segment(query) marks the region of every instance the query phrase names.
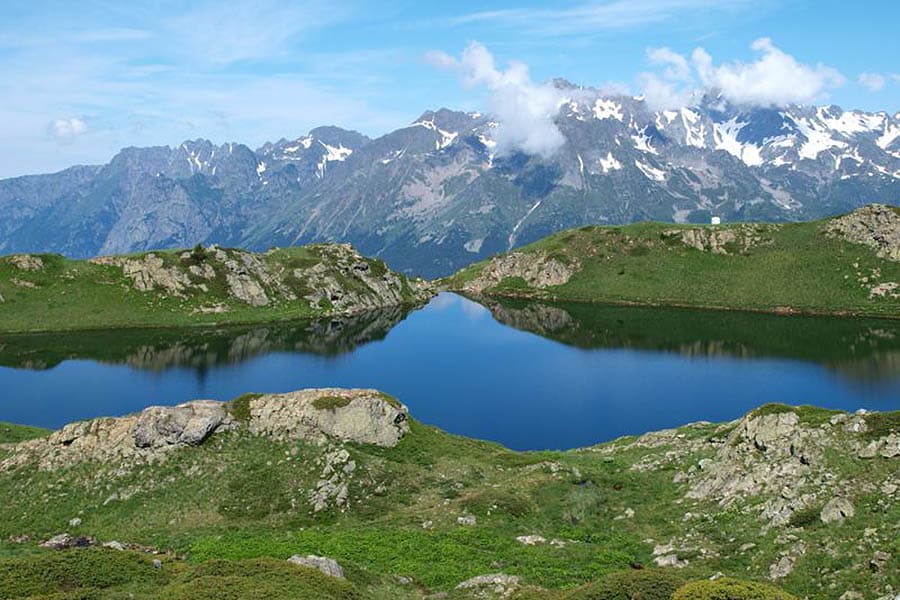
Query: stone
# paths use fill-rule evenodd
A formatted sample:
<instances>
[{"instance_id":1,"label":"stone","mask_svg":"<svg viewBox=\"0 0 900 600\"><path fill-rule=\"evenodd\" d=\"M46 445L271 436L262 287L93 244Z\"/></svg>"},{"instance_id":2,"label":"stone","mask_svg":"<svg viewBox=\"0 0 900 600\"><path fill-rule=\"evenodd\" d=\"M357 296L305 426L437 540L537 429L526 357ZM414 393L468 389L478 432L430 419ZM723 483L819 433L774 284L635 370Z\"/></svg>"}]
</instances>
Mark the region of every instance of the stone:
<instances>
[{"instance_id":1,"label":"stone","mask_svg":"<svg viewBox=\"0 0 900 600\"><path fill-rule=\"evenodd\" d=\"M337 578L344 578L344 573L342 568L339 563L332 559L324 557L312 555L303 556L299 555L293 555L288 560L288 562L310 568L316 569L329 576Z\"/></svg>"},{"instance_id":2,"label":"stone","mask_svg":"<svg viewBox=\"0 0 900 600\"><path fill-rule=\"evenodd\" d=\"M20 270L29 271L38 271L43 270L44 266L43 260L38 256L25 254L9 256L9 261Z\"/></svg>"},{"instance_id":3,"label":"stone","mask_svg":"<svg viewBox=\"0 0 900 600\"><path fill-rule=\"evenodd\" d=\"M149 407L140 413L134 427L134 444L139 448L154 448L175 445L199 445L216 429L230 418L222 403L209 400L198 400L173 407Z\"/></svg>"},{"instance_id":4,"label":"stone","mask_svg":"<svg viewBox=\"0 0 900 600\"><path fill-rule=\"evenodd\" d=\"M829 500L822 509L820 515L822 522L827 523L842 523L846 518L850 518L854 516L855 510L852 504L847 499L840 497L836 497Z\"/></svg>"},{"instance_id":5,"label":"stone","mask_svg":"<svg viewBox=\"0 0 900 600\"><path fill-rule=\"evenodd\" d=\"M864 600L864 596L860 593L856 591L851 590L843 593L839 598L839 600Z\"/></svg>"},{"instance_id":6,"label":"stone","mask_svg":"<svg viewBox=\"0 0 900 600\"><path fill-rule=\"evenodd\" d=\"M162 568L163 565L161 560L157 559L153 559L152 564L153 568L158 570Z\"/></svg>"},{"instance_id":7,"label":"stone","mask_svg":"<svg viewBox=\"0 0 900 600\"><path fill-rule=\"evenodd\" d=\"M877 572L883 571L885 567L891 558L891 554L883 551L876 551L869 563L870 571Z\"/></svg>"},{"instance_id":8,"label":"stone","mask_svg":"<svg viewBox=\"0 0 900 600\"><path fill-rule=\"evenodd\" d=\"M546 539L544 537L537 535L516 536L516 540L520 543L524 545L533 546L542 544L546 543Z\"/></svg>"},{"instance_id":9,"label":"stone","mask_svg":"<svg viewBox=\"0 0 900 600\"><path fill-rule=\"evenodd\" d=\"M76 517L69 520L69 526L74 528L80 526L82 522L81 518Z\"/></svg>"},{"instance_id":10,"label":"stone","mask_svg":"<svg viewBox=\"0 0 900 600\"><path fill-rule=\"evenodd\" d=\"M900 261L900 216L892 207L882 204L869 204L841 217L834 218L828 221L824 228L826 234L832 237L838 237L850 242L864 245L873 249L877 256L893 261Z\"/></svg>"},{"instance_id":11,"label":"stone","mask_svg":"<svg viewBox=\"0 0 900 600\"><path fill-rule=\"evenodd\" d=\"M209 400L199 400L170 407L149 407L138 414L115 418L103 418L72 423L48 436L11 445L12 450L0 462L0 471L17 468L36 460L41 470L53 470L89 461L104 462L117 461L126 471L133 465L162 459L174 449L201 444L211 435L245 425L253 435L266 436L279 441L301 440L323 445L331 440L392 447L409 431L408 409L397 401L375 390L350 390L327 388L318 390L304 390L285 394L263 395L250 400L250 420L246 425L236 422L225 403ZM358 469L355 461L330 455L331 465L323 466L323 480L329 483L325 494L330 498L347 498L346 484ZM113 493L107 500L121 499Z\"/></svg>"},{"instance_id":12,"label":"stone","mask_svg":"<svg viewBox=\"0 0 900 600\"><path fill-rule=\"evenodd\" d=\"M408 410L405 406L375 390L350 390L327 388L315 390L305 390L286 394L266 395L250 401L250 429L252 433L282 439L300 439L323 442L329 438L385 447L394 447L409 430Z\"/></svg>"},{"instance_id":13,"label":"stone","mask_svg":"<svg viewBox=\"0 0 900 600\"><path fill-rule=\"evenodd\" d=\"M473 293L479 293L498 284L508 278L522 278L530 287L543 288L561 285L569 281L573 274L580 270L581 266L577 261L573 260L565 263L544 253L530 253L514 252L493 259L486 265L477 278L464 284L464 290Z\"/></svg>"},{"instance_id":14,"label":"stone","mask_svg":"<svg viewBox=\"0 0 900 600\"><path fill-rule=\"evenodd\" d=\"M80 536L74 537L67 533L63 533L54 536L40 544L41 547L59 550L74 548L82 548L96 545L96 541L93 537L87 536Z\"/></svg>"},{"instance_id":15,"label":"stone","mask_svg":"<svg viewBox=\"0 0 900 600\"><path fill-rule=\"evenodd\" d=\"M477 524L477 520L475 516L471 515L465 515L457 518L457 524L464 526L474 526Z\"/></svg>"},{"instance_id":16,"label":"stone","mask_svg":"<svg viewBox=\"0 0 900 600\"><path fill-rule=\"evenodd\" d=\"M111 549L119 551L123 551L127 549L126 545L118 541L114 540L112 541L106 542L101 545L105 548Z\"/></svg>"},{"instance_id":17,"label":"stone","mask_svg":"<svg viewBox=\"0 0 900 600\"><path fill-rule=\"evenodd\" d=\"M788 576L793 571L796 561L796 557L791 555L782 556L782 557L770 566L769 571L769 577L772 579L780 579Z\"/></svg>"},{"instance_id":18,"label":"stone","mask_svg":"<svg viewBox=\"0 0 900 600\"><path fill-rule=\"evenodd\" d=\"M520 588L520 579L516 576L511 576L500 573L489 574L477 576L464 581L457 585L455 589L468 591L480 597L486 597L491 594L504 598L508 598Z\"/></svg>"}]
</instances>

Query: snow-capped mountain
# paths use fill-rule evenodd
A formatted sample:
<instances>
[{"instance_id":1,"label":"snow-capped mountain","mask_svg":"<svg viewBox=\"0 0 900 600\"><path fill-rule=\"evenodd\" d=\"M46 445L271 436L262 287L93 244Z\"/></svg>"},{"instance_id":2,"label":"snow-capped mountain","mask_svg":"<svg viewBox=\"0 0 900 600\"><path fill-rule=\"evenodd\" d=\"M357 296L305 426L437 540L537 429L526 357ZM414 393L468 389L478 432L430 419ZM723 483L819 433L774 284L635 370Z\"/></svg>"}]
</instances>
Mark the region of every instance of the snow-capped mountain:
<instances>
[{"instance_id":1,"label":"snow-capped mountain","mask_svg":"<svg viewBox=\"0 0 900 600\"><path fill-rule=\"evenodd\" d=\"M188 141L175 148L126 148L103 167L77 167L55 174L0 180L0 206L7 217L0 225L0 251L55 251L77 256L214 242L258 248L315 241L349 241L366 253L382 256L395 268L429 276L446 274L470 262L537 239L560 229L594 223L616 224L646 219L707 223L712 215L731 220L798 220L824 217L875 201L896 204L900 198L900 114L845 111L836 106L740 107L710 93L696 106L653 112L641 98L609 95L560 80L555 83L562 97L555 123L566 142L549 158L499 151L498 140L502 126L488 115L444 110L426 112L408 126L374 139L335 127L316 128L303 137L266 144L254 151L240 143L217 146L205 140Z\"/></svg>"}]
</instances>

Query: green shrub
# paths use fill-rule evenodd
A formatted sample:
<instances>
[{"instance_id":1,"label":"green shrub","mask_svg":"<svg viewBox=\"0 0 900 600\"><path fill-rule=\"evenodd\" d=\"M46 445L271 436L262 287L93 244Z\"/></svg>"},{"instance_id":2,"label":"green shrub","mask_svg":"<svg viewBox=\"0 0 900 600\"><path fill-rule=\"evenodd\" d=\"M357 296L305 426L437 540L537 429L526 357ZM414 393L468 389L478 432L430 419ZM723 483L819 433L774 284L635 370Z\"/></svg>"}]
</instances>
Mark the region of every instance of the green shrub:
<instances>
[{"instance_id":1,"label":"green shrub","mask_svg":"<svg viewBox=\"0 0 900 600\"><path fill-rule=\"evenodd\" d=\"M689 583L678 589L672 597L672 600L799 600L794 596L767 584L723 578L713 581L698 581Z\"/></svg>"},{"instance_id":2,"label":"green shrub","mask_svg":"<svg viewBox=\"0 0 900 600\"><path fill-rule=\"evenodd\" d=\"M84 592L80 595L73 595L64 597L91 597L91 590L109 588L126 584L140 584L151 586L165 584L169 569L154 569L150 558L140 554L96 548L89 548L42 553L20 557L0 559L0 598L25 598L30 596L47 595L64 591L69 593Z\"/></svg>"},{"instance_id":3,"label":"green shrub","mask_svg":"<svg viewBox=\"0 0 900 600\"><path fill-rule=\"evenodd\" d=\"M599 581L588 584L574 591L567 596L565 600L670 600L673 594L685 581L677 575L670 571L647 569L616 572Z\"/></svg>"},{"instance_id":4,"label":"green shrub","mask_svg":"<svg viewBox=\"0 0 900 600\"><path fill-rule=\"evenodd\" d=\"M814 526L821 523L820 517L821 507L806 507L797 510L792 513L788 522L791 527L798 527L798 528Z\"/></svg>"},{"instance_id":5,"label":"green shrub","mask_svg":"<svg viewBox=\"0 0 900 600\"><path fill-rule=\"evenodd\" d=\"M325 575L316 570L291 564L283 560L267 558L234 561L222 560L211 560L198 565L160 592L156 597L162 600L291 600L301 598L354 600L363 598L348 582Z\"/></svg>"},{"instance_id":6,"label":"green shrub","mask_svg":"<svg viewBox=\"0 0 900 600\"><path fill-rule=\"evenodd\" d=\"M230 401L227 405L228 410L232 417L239 422L244 423L248 423L251 417L250 408L250 401L262 396L262 394L256 393L246 393Z\"/></svg>"}]
</instances>

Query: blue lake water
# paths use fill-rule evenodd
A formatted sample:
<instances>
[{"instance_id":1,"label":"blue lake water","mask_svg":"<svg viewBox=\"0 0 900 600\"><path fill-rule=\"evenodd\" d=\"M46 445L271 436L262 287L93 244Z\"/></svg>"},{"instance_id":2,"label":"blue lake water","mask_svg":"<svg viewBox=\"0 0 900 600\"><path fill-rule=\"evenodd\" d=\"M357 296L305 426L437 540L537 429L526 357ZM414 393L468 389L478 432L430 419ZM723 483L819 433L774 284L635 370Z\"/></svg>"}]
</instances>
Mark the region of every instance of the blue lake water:
<instances>
[{"instance_id":1,"label":"blue lake water","mask_svg":"<svg viewBox=\"0 0 900 600\"><path fill-rule=\"evenodd\" d=\"M515 449L570 448L699 420L727 421L769 401L847 409L900 410L900 322L826 319L655 309L509 303L485 306L453 294L441 294L426 307L406 315L398 311L325 323L183 332L100 332L80 334L0 337L0 413L0 420L55 428L73 420L134 412L152 404L173 404L196 398L229 399L246 392L278 392L310 387L371 387L385 391L406 402L415 418L454 433L495 441Z\"/></svg>"}]
</instances>

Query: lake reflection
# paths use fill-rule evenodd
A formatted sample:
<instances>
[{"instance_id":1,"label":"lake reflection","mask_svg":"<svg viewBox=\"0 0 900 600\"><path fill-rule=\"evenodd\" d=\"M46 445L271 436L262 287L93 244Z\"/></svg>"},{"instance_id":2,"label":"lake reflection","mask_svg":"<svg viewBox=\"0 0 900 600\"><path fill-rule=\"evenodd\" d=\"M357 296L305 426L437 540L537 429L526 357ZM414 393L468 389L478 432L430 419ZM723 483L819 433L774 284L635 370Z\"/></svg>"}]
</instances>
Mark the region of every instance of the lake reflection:
<instances>
[{"instance_id":1,"label":"lake reflection","mask_svg":"<svg viewBox=\"0 0 900 600\"><path fill-rule=\"evenodd\" d=\"M900 410L900 331L895 321L790 317L721 312L541 303L489 302L487 307L453 294L441 294L426 307L408 315L398 310L314 323L188 331L104 332L0 338L0 411L0 420L54 427L75 419L132 412L151 404L172 404L199 397L227 399L249 391L272 392L311 387L375 387L397 396L408 405L416 418L459 434L497 441L515 449L568 448L698 420L726 420L771 401L849 409Z\"/></svg>"}]
</instances>

